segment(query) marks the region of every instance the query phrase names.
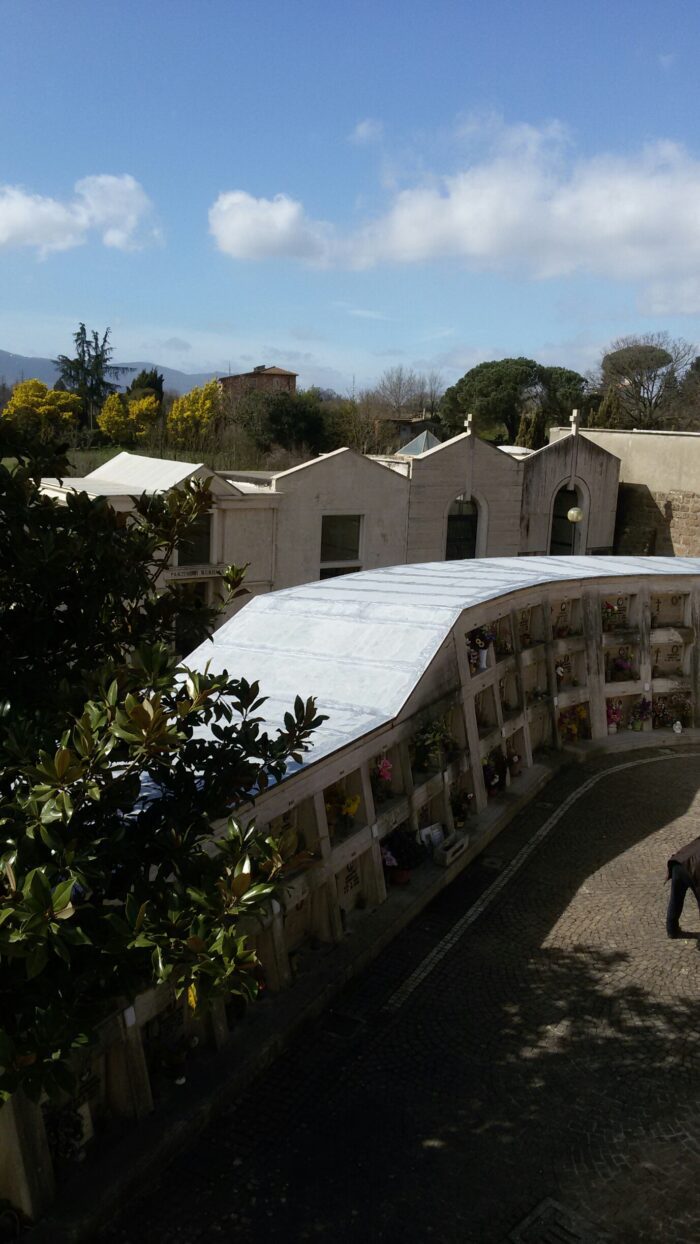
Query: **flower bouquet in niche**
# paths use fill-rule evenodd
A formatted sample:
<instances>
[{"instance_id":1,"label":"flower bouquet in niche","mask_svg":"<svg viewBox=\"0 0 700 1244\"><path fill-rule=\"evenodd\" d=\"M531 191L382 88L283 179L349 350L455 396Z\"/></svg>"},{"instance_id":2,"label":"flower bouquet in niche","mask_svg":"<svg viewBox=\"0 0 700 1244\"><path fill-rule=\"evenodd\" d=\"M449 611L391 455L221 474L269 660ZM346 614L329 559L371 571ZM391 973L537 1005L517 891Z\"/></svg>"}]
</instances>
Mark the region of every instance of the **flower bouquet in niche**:
<instances>
[{"instance_id":1,"label":"flower bouquet in niche","mask_svg":"<svg viewBox=\"0 0 700 1244\"><path fill-rule=\"evenodd\" d=\"M610 734L615 734L622 722L622 704L620 700L606 700L606 713L608 732Z\"/></svg>"},{"instance_id":2,"label":"flower bouquet in niche","mask_svg":"<svg viewBox=\"0 0 700 1244\"><path fill-rule=\"evenodd\" d=\"M507 755L507 764L511 777L515 777L520 775L522 762L520 754L514 749L509 748Z\"/></svg>"},{"instance_id":3,"label":"flower bouquet in niche","mask_svg":"<svg viewBox=\"0 0 700 1244\"><path fill-rule=\"evenodd\" d=\"M610 681L627 681L636 680L638 675L634 667L629 653L623 650L616 656L612 660L610 671Z\"/></svg>"},{"instance_id":4,"label":"flower bouquet in niche","mask_svg":"<svg viewBox=\"0 0 700 1244\"><path fill-rule=\"evenodd\" d=\"M473 673L485 670L487 666L487 657L489 646L496 641L496 633L492 627L487 626L476 628L470 632L464 634L467 644L467 651L470 670Z\"/></svg>"},{"instance_id":5,"label":"flower bouquet in niche","mask_svg":"<svg viewBox=\"0 0 700 1244\"><path fill-rule=\"evenodd\" d=\"M603 631L609 631L613 630L618 610L616 605L612 601L604 600L601 604L601 618Z\"/></svg>"},{"instance_id":6,"label":"flower bouquet in niche","mask_svg":"<svg viewBox=\"0 0 700 1244\"><path fill-rule=\"evenodd\" d=\"M344 788L337 784L325 791L325 808L329 832L332 836L336 833L346 834L353 829L361 801L360 795L348 795Z\"/></svg>"},{"instance_id":7,"label":"flower bouquet in niche","mask_svg":"<svg viewBox=\"0 0 700 1244\"><path fill-rule=\"evenodd\" d=\"M630 714L629 723L630 728L636 731L642 731L644 722L650 720L652 712L652 701L643 697L632 707Z\"/></svg>"},{"instance_id":8,"label":"flower bouquet in niche","mask_svg":"<svg viewBox=\"0 0 700 1244\"><path fill-rule=\"evenodd\" d=\"M451 733L447 717L435 719L415 735L412 741L412 764L415 772L427 772L441 770L457 753L458 749L454 738Z\"/></svg>"},{"instance_id":9,"label":"flower bouquet in niche","mask_svg":"<svg viewBox=\"0 0 700 1244\"><path fill-rule=\"evenodd\" d=\"M471 810L474 797L472 793L464 790L454 789L450 796L450 803L455 829L463 829L468 815Z\"/></svg>"},{"instance_id":10,"label":"flower bouquet in niche","mask_svg":"<svg viewBox=\"0 0 700 1244\"><path fill-rule=\"evenodd\" d=\"M561 711L558 718L558 726L562 740L565 742L576 742L582 735L582 723L577 710L585 706L573 706Z\"/></svg>"},{"instance_id":11,"label":"flower bouquet in niche","mask_svg":"<svg viewBox=\"0 0 700 1244\"><path fill-rule=\"evenodd\" d=\"M393 765L389 757L383 756L376 759L370 772L370 779L375 805L381 805L392 797L392 787Z\"/></svg>"}]
</instances>

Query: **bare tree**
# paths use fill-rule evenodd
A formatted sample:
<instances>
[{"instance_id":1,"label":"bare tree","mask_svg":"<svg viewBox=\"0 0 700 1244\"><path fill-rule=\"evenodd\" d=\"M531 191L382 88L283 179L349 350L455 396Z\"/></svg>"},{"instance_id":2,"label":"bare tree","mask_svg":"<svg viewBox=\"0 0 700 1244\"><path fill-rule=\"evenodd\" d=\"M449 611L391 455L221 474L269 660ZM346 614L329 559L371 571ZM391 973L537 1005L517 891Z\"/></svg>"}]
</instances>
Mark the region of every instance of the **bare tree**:
<instances>
[{"instance_id":1,"label":"bare tree","mask_svg":"<svg viewBox=\"0 0 700 1244\"><path fill-rule=\"evenodd\" d=\"M400 365L387 369L381 376L376 387L376 391L381 400L391 411L394 416L400 416L407 407L414 403L419 389L419 379L413 370Z\"/></svg>"},{"instance_id":2,"label":"bare tree","mask_svg":"<svg viewBox=\"0 0 700 1244\"><path fill-rule=\"evenodd\" d=\"M433 416L437 414L442 396L445 389L443 375L438 370L432 370L427 373L420 373L416 378L417 383L416 392L416 407L423 413Z\"/></svg>"},{"instance_id":3,"label":"bare tree","mask_svg":"<svg viewBox=\"0 0 700 1244\"><path fill-rule=\"evenodd\" d=\"M605 398L598 415L602 417L608 408L615 413L615 421L619 426L644 429L653 429L673 423L680 412L680 397L683 381L695 355L695 347L682 339L672 339L666 331L622 337L613 342L601 360L601 387Z\"/></svg>"}]
</instances>

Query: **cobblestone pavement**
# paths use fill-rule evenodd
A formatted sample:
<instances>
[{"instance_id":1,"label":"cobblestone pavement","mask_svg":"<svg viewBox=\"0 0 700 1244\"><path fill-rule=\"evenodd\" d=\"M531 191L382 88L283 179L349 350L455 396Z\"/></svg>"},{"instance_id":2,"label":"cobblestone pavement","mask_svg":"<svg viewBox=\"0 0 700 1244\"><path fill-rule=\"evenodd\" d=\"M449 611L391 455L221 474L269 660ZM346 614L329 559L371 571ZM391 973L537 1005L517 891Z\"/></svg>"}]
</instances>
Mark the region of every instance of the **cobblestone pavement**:
<instances>
[{"instance_id":1,"label":"cobblestone pavement","mask_svg":"<svg viewBox=\"0 0 700 1244\"><path fill-rule=\"evenodd\" d=\"M700 1229L700 922L695 902L684 911L685 939L666 940L664 870L668 854L700 833L700 753L673 751L658 761L659 748L642 756L609 758L560 773L515 823L344 992L332 1012L307 1029L240 1102L193 1142L138 1205L133 1205L100 1238L106 1244L298 1241L443 1241L448 1244L501 1244L544 1198L553 1197L622 1244L698 1244ZM578 800L481 915L447 950L397 1010L389 1000L572 791L601 769L611 770Z\"/></svg>"}]
</instances>

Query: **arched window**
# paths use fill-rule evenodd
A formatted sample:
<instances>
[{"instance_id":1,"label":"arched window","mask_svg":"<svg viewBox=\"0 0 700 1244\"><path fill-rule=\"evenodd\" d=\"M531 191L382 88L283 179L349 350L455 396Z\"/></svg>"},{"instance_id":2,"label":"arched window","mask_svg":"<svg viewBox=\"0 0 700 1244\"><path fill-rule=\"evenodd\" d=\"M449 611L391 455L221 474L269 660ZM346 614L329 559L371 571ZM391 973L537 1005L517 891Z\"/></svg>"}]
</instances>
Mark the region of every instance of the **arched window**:
<instances>
[{"instance_id":1,"label":"arched window","mask_svg":"<svg viewBox=\"0 0 700 1244\"><path fill-rule=\"evenodd\" d=\"M445 560L454 560L472 558L476 556L478 522L478 508L475 502L460 496L451 503L447 520L447 532Z\"/></svg>"},{"instance_id":2,"label":"arched window","mask_svg":"<svg viewBox=\"0 0 700 1244\"><path fill-rule=\"evenodd\" d=\"M549 551L550 555L571 555L576 552L577 530L577 524L570 521L567 516L570 509L581 506L577 491L566 487L561 487L555 496L553 506L550 545Z\"/></svg>"}]
</instances>

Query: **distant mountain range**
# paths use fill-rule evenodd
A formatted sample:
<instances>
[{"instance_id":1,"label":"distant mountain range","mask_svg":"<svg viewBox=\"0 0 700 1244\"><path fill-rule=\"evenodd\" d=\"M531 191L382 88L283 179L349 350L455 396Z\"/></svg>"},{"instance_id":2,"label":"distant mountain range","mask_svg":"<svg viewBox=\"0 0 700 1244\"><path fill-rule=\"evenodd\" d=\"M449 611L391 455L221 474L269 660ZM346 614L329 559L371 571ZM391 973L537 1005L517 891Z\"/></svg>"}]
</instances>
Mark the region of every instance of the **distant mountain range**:
<instances>
[{"instance_id":1,"label":"distant mountain range","mask_svg":"<svg viewBox=\"0 0 700 1244\"><path fill-rule=\"evenodd\" d=\"M24 356L0 350L0 379L10 386L23 379L37 379L52 387L58 378L58 370L51 359L38 357ZM185 393L207 382L214 375L219 376L226 373L217 372L213 373L190 374L149 361L124 362L117 365L133 368L132 376L144 369L157 368L158 372L163 374L165 389ZM122 378L123 388L129 384L129 375Z\"/></svg>"}]
</instances>

